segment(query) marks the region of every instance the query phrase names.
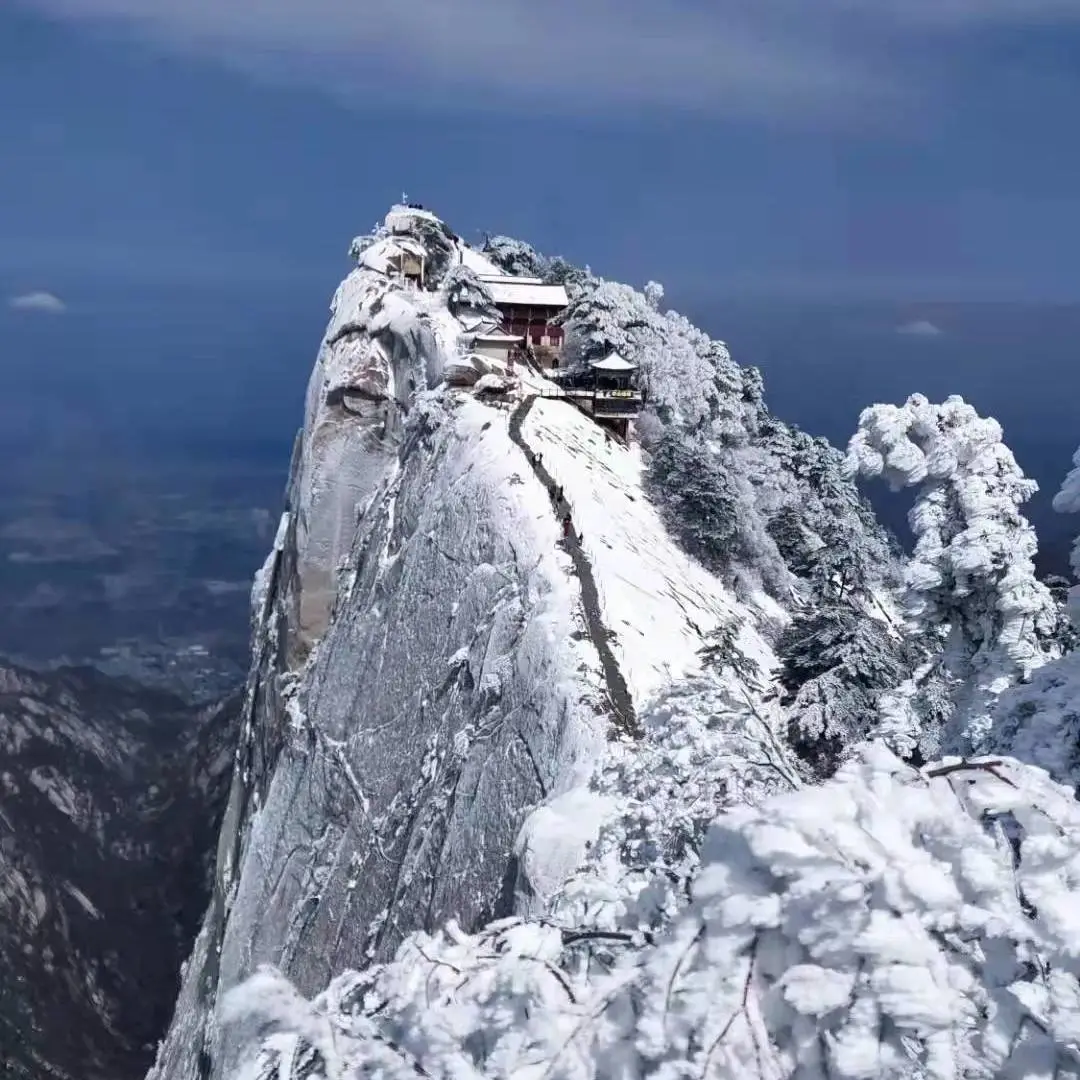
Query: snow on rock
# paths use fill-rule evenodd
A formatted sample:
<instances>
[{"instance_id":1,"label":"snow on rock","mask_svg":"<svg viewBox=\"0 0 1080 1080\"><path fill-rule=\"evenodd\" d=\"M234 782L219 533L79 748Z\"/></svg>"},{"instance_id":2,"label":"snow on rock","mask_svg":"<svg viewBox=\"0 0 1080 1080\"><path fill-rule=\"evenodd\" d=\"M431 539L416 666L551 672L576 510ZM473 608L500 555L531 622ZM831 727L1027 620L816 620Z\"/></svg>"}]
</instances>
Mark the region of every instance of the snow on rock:
<instances>
[{"instance_id":1,"label":"snow on rock","mask_svg":"<svg viewBox=\"0 0 1080 1080\"><path fill-rule=\"evenodd\" d=\"M433 212L421 208L397 205L388 212L384 222L385 227L391 234L411 234L415 228L417 221L427 222L439 225L443 224Z\"/></svg>"},{"instance_id":2,"label":"snow on rock","mask_svg":"<svg viewBox=\"0 0 1080 1080\"><path fill-rule=\"evenodd\" d=\"M502 389L508 388L514 380L509 374L507 365L500 360L472 353L466 355L450 357L445 366L445 380L447 385L463 387L479 387L480 379L490 376L495 380L489 379L483 386L497 385Z\"/></svg>"},{"instance_id":3,"label":"snow on rock","mask_svg":"<svg viewBox=\"0 0 1080 1080\"><path fill-rule=\"evenodd\" d=\"M639 710L672 681L699 671L698 651L706 645L710 632L735 620L743 610L723 583L682 552L666 531L654 506L648 501L642 487L643 465L637 452L606 436L602 429L566 401L538 399L526 420L522 432L557 484L563 487L574 523L593 568L612 645ZM738 636L741 649L766 674L776 664L771 649L748 620Z\"/></svg>"},{"instance_id":4,"label":"snow on rock","mask_svg":"<svg viewBox=\"0 0 1080 1080\"><path fill-rule=\"evenodd\" d=\"M490 372L480 377L476 383L474 389L478 394L489 393L501 394L507 392L511 386L511 382L506 378L493 372Z\"/></svg>"},{"instance_id":5,"label":"snow on rock","mask_svg":"<svg viewBox=\"0 0 1080 1080\"><path fill-rule=\"evenodd\" d=\"M1044 769L1060 782L1068 782L1080 791L1080 712L1076 709L1080 696L1080 652L1074 651L1036 671L1028 683L1011 687L998 699L994 715L994 750L1000 749L1024 761Z\"/></svg>"},{"instance_id":6,"label":"snow on rock","mask_svg":"<svg viewBox=\"0 0 1080 1080\"><path fill-rule=\"evenodd\" d=\"M394 260L400 260L402 256L424 257L426 252L422 244L408 237L397 237L379 240L361 252L359 258L360 265L388 275L394 270Z\"/></svg>"},{"instance_id":7,"label":"snow on rock","mask_svg":"<svg viewBox=\"0 0 1080 1080\"><path fill-rule=\"evenodd\" d=\"M220 750L233 744L237 701L220 709L194 709L170 695L104 676L90 668L32 672L5 665L0 667L0 997L0 1074L11 1080L37 1080L42 1077L106 1080L142 1075L149 1064L147 1043L160 1033L162 1014L174 1000L176 979L206 899L208 877L206 859L220 820L231 754L222 759Z\"/></svg>"},{"instance_id":8,"label":"snow on rock","mask_svg":"<svg viewBox=\"0 0 1080 1080\"><path fill-rule=\"evenodd\" d=\"M472 355L465 357L456 357L451 359L446 366L446 382L452 386L474 386L484 372L478 361L478 357Z\"/></svg>"},{"instance_id":9,"label":"snow on rock","mask_svg":"<svg viewBox=\"0 0 1080 1080\"><path fill-rule=\"evenodd\" d=\"M433 295L405 286L365 264L352 272L335 292L330 321L309 383L304 427L298 452L299 471L294 482L297 550L299 655L305 655L326 629L336 593L336 567L351 545L358 511L393 469L405 415L415 392L438 385L443 376L445 313Z\"/></svg>"},{"instance_id":10,"label":"snow on rock","mask_svg":"<svg viewBox=\"0 0 1080 1080\"><path fill-rule=\"evenodd\" d=\"M694 832L707 801L756 784L735 761L740 750L756 751L768 734L749 718L761 700L736 694L697 655L717 630L726 629L766 681L774 657L755 627L758 615L676 547L643 494L640 461L566 403L536 401L523 434L570 499L598 587L603 627L636 706L658 716L640 772L610 741L612 669L562 534L550 493L510 432L511 408L479 395L488 387L516 402L551 385L529 371L506 372L498 362L465 355L467 327L450 312L440 281L454 262L484 271L470 250L430 213L397 206L372 237L353 243L359 265L340 286L308 390L305 423L294 453L286 517L253 594L253 659L212 904L188 967L172 1027L160 1051L153 1080L219 1080L230 1075L259 1026L222 1028L216 1009L224 993L269 963L309 995L343 971L389 960L408 935L450 922L473 928L511 913L516 900L546 911L557 907L560 887L604 836L607 851L641 819L633 791L655 772L703 805L671 817L676 831ZM380 270L380 242L404 237L425 245L431 276L422 290ZM662 698L689 675L701 683L678 704ZM689 722L693 702L708 710L701 727ZM759 757L785 783L788 774L765 753Z\"/></svg>"},{"instance_id":11,"label":"snow on rock","mask_svg":"<svg viewBox=\"0 0 1080 1080\"><path fill-rule=\"evenodd\" d=\"M204 1036L217 1076L226 1075L234 1044L222 1042L197 986L227 989L265 962L279 966L309 992L346 967L389 956L408 932L455 917L470 925L507 909L512 897L511 854L526 812L547 797L579 785L591 772L605 738L604 689L596 652L584 632L579 591L562 550L548 496L507 434L508 413L447 390L418 396L403 431L398 465L363 511L346 564L352 585L339 593L333 618L288 701L293 720L265 713L250 736L257 744L279 730L284 744L248 781L260 792L258 814L250 812L216 929L210 920L155 1076L184 1077Z\"/></svg>"},{"instance_id":12,"label":"snow on rock","mask_svg":"<svg viewBox=\"0 0 1080 1080\"><path fill-rule=\"evenodd\" d=\"M29 782L48 799L51 804L62 814L75 821L92 813L92 806L85 807L81 805L85 798L67 776L54 767L39 767L31 770L28 775Z\"/></svg>"},{"instance_id":13,"label":"snow on rock","mask_svg":"<svg viewBox=\"0 0 1080 1080\"><path fill-rule=\"evenodd\" d=\"M609 1080L613 1077L708 1077L717 1080L948 1080L1076 1075L1080 996L1076 993L1080 939L1074 896L1080 867L1080 809L1071 794L1040 771L1012 760L948 761L920 770L906 766L879 744L867 746L830 781L718 815L701 852L703 864L687 903L658 935L601 934L563 925L503 920L470 935L456 925L406 940L392 963L342 975L311 1003L278 974L263 972L232 999L231 1015L269 1021L322 1053L332 1075L527 1080ZM252 1075L271 1076L281 1060L275 1044L264 1043Z\"/></svg>"},{"instance_id":14,"label":"snow on rock","mask_svg":"<svg viewBox=\"0 0 1080 1080\"><path fill-rule=\"evenodd\" d=\"M85 893L76 886L69 882L63 882L63 889L69 894L92 919L99 920L103 917L101 913Z\"/></svg>"},{"instance_id":15,"label":"snow on rock","mask_svg":"<svg viewBox=\"0 0 1080 1080\"><path fill-rule=\"evenodd\" d=\"M531 895L542 907L553 899L584 860L588 848L598 838L602 825L613 809L612 800L583 787L577 787L561 794L543 804L529 815L518 837L515 850L523 883L527 883Z\"/></svg>"}]
</instances>

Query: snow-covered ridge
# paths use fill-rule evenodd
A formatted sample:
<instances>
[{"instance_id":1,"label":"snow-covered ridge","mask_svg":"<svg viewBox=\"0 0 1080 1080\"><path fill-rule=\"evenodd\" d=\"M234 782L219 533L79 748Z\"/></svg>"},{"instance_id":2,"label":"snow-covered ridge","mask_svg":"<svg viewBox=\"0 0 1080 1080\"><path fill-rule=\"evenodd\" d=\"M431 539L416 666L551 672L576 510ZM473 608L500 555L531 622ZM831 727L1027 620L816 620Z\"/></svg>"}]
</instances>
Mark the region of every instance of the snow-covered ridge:
<instances>
[{"instance_id":1,"label":"snow-covered ridge","mask_svg":"<svg viewBox=\"0 0 1080 1080\"><path fill-rule=\"evenodd\" d=\"M677 679L701 672L700 651L719 627L735 623L741 650L768 674L775 661L772 651L731 591L681 550L664 527L643 486L643 467L638 449L615 440L566 401L538 399L525 424L524 435L564 491L596 576L607 628L639 710L644 709Z\"/></svg>"},{"instance_id":2,"label":"snow-covered ridge","mask_svg":"<svg viewBox=\"0 0 1080 1080\"><path fill-rule=\"evenodd\" d=\"M252 669L236 780L220 848L217 895L187 971L173 1027L160 1052L154 1077L210 1080L231 1075L248 1045L246 1032L218 1027L219 996L264 963L276 965L309 994L348 968L390 958L407 934L455 918L472 927L524 904L548 903L557 880L580 864L586 841L624 827L626 799L605 794L597 770L629 768L623 742L613 743L613 681L624 684L643 723L686 712L670 696L694 682L694 701L711 700L733 734L748 700L762 706L774 657L760 630L778 611L737 600L728 587L680 550L649 501L638 452L612 441L568 403L541 399L553 387L536 372L469 355L467 345L486 304L465 273L489 275L499 270L427 212L395 207L375 234L353 245L358 264L337 291L311 379L282 530L258 581ZM698 654L726 630L757 680L724 689ZM588 563L576 562L564 546L560 515L536 459L565 493ZM575 807L583 828L571 843L548 826ZM402 278L403 256L423 259L424 289ZM485 370L472 384L447 374L477 363ZM598 611L586 609L585 587L595 588ZM525 416L516 442L510 429L514 416Z\"/></svg>"}]
</instances>

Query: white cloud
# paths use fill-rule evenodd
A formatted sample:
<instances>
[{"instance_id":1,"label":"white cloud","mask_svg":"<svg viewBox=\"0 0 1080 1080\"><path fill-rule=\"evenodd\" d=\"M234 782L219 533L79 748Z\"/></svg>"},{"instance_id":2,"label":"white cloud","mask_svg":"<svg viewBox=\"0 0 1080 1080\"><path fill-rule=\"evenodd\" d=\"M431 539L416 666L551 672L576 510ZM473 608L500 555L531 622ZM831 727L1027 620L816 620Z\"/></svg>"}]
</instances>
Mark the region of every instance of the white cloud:
<instances>
[{"instance_id":1,"label":"white cloud","mask_svg":"<svg viewBox=\"0 0 1080 1080\"><path fill-rule=\"evenodd\" d=\"M48 314L62 314L66 312L67 306L63 300L54 294L46 291L36 291L28 293L9 297L8 307L15 310L47 313Z\"/></svg>"},{"instance_id":2,"label":"white cloud","mask_svg":"<svg viewBox=\"0 0 1080 1080\"><path fill-rule=\"evenodd\" d=\"M944 332L941 328L931 321L924 319L918 319L901 325L896 328L897 333L910 336L927 338L942 336Z\"/></svg>"},{"instance_id":3,"label":"white cloud","mask_svg":"<svg viewBox=\"0 0 1080 1080\"><path fill-rule=\"evenodd\" d=\"M908 64L927 48L987 24L1013 25L1080 18L1079 0L554 0L24 0L45 13L70 19L115 22L169 45L209 53L225 63L270 77L299 78L350 97L392 92L395 99L498 108L524 106L577 116L597 111L610 115L651 106L724 114L843 118L859 114L885 120L884 110L900 110L932 90L925 66Z\"/></svg>"}]
</instances>

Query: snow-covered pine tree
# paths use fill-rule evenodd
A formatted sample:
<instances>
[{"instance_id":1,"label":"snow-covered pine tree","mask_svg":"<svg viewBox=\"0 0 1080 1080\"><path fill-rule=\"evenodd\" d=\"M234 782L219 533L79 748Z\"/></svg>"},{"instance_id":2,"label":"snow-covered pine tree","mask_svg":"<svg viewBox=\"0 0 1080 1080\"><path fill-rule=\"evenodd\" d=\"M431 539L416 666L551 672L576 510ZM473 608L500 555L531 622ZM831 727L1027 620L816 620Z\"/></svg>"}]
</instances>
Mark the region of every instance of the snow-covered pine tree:
<instances>
[{"instance_id":1,"label":"snow-covered pine tree","mask_svg":"<svg viewBox=\"0 0 1080 1080\"><path fill-rule=\"evenodd\" d=\"M1033 561L1037 546L1034 530L1019 509L1038 487L1021 472L995 420L982 417L958 395L936 405L915 394L902 406L879 404L864 410L848 449L848 466L852 475L884 478L894 490L916 487L916 502L908 516L916 543L904 573L906 612L919 632L940 635L945 641L945 667L956 678L955 710L946 735L946 749L971 754L989 745L992 701L1009 685L1022 680L1054 654L1050 639L1056 620L1052 598L1035 576Z\"/></svg>"},{"instance_id":2,"label":"snow-covered pine tree","mask_svg":"<svg viewBox=\"0 0 1080 1080\"><path fill-rule=\"evenodd\" d=\"M1073 467L1066 476L1059 491L1055 494L1052 505L1055 511L1062 513L1075 513L1080 512L1080 448L1074 454L1072 460ZM1072 566L1077 575L1080 576L1080 537L1073 545L1071 557Z\"/></svg>"},{"instance_id":3,"label":"snow-covered pine tree","mask_svg":"<svg viewBox=\"0 0 1080 1080\"><path fill-rule=\"evenodd\" d=\"M1077 624L1076 598L1080 588L1070 582L1068 578L1055 574L1049 574L1042 580L1049 592L1055 605L1056 617L1055 627L1051 634L1051 638L1062 655L1072 652L1080 645L1080 628Z\"/></svg>"},{"instance_id":4,"label":"snow-covered pine tree","mask_svg":"<svg viewBox=\"0 0 1080 1080\"><path fill-rule=\"evenodd\" d=\"M782 633L776 648L782 662L780 680L790 721L788 734L794 747L820 777L830 776L854 746L877 733L879 695L900 685L917 665L914 650L890 625L861 606L856 596L838 594L820 597L805 604Z\"/></svg>"},{"instance_id":5,"label":"snow-covered pine tree","mask_svg":"<svg viewBox=\"0 0 1080 1080\"><path fill-rule=\"evenodd\" d=\"M484 240L481 250L484 255L498 266L506 273L514 276L533 277L543 277L546 271L548 261L528 244L523 241L503 235L487 235Z\"/></svg>"},{"instance_id":6,"label":"snow-covered pine tree","mask_svg":"<svg viewBox=\"0 0 1080 1080\"><path fill-rule=\"evenodd\" d=\"M1016 757L1046 769L1055 777L1071 784L1080 793L1080 684L1080 587L1057 575L1050 575L1045 583L1058 608L1054 638L1063 655L1061 659L1046 665L1036 672L1029 684L1018 686L1002 695L995 713L996 746ZM1073 466L1053 500L1054 510L1063 513L1080 512L1080 453L1079 449L1073 456ZM1071 562L1075 573L1080 578L1080 542L1079 538L1072 550Z\"/></svg>"},{"instance_id":7,"label":"snow-covered pine tree","mask_svg":"<svg viewBox=\"0 0 1080 1080\"><path fill-rule=\"evenodd\" d=\"M573 265L561 256L554 256L547 259L541 276L545 282L556 284L564 284L570 293L574 292L580 287L587 285L591 277L590 271Z\"/></svg>"},{"instance_id":8,"label":"snow-covered pine tree","mask_svg":"<svg viewBox=\"0 0 1080 1080\"><path fill-rule=\"evenodd\" d=\"M1059 491L1055 494L1052 505L1055 511L1062 513L1080 513L1080 448L1074 454L1072 459L1073 467L1066 476ZM1080 625L1080 585L1075 585L1069 591L1066 604L1073 622ZM1075 576L1080 580L1080 537L1077 537L1072 549L1070 560Z\"/></svg>"},{"instance_id":9,"label":"snow-covered pine tree","mask_svg":"<svg viewBox=\"0 0 1080 1080\"><path fill-rule=\"evenodd\" d=\"M794 478L797 497L791 498L771 517L768 528L789 568L807 584L809 602L827 598L853 598L871 602L873 589L887 583L897 564L897 550L850 479L845 474L845 456L831 444L769 416L760 425L760 438L786 474Z\"/></svg>"},{"instance_id":10,"label":"snow-covered pine tree","mask_svg":"<svg viewBox=\"0 0 1080 1080\"><path fill-rule=\"evenodd\" d=\"M455 315L468 309L499 319L499 314L489 289L471 268L458 264L450 269L443 280L442 285L448 310Z\"/></svg>"},{"instance_id":11,"label":"snow-covered pine tree","mask_svg":"<svg viewBox=\"0 0 1080 1080\"><path fill-rule=\"evenodd\" d=\"M659 508L668 528L685 549L715 573L725 575L734 561L745 560L750 556L743 528L752 509L747 506L746 493L739 490L729 471L724 469L717 455L711 452L703 437L686 431L677 425L671 423L662 429L652 450L648 479L658 496Z\"/></svg>"},{"instance_id":12,"label":"snow-covered pine tree","mask_svg":"<svg viewBox=\"0 0 1080 1080\"><path fill-rule=\"evenodd\" d=\"M790 570L800 581L792 621L777 641L777 653L782 665L780 675L792 743L818 776L830 776L853 746L876 732L879 695L910 677L922 657L901 632L882 600L899 579L895 547L844 471L844 455L826 442L770 418L762 424L762 437L784 472L795 480L785 503L771 517L768 528ZM922 741L913 732L912 747Z\"/></svg>"},{"instance_id":13,"label":"snow-covered pine tree","mask_svg":"<svg viewBox=\"0 0 1080 1080\"><path fill-rule=\"evenodd\" d=\"M567 331L566 358L571 365L602 357L611 348L639 365L641 377L651 406L665 422L672 419L692 428L707 424L711 435L740 436L762 405L761 373L735 364L724 344L713 340L675 311L658 311L644 294L625 284L591 278L575 292L563 321Z\"/></svg>"},{"instance_id":14,"label":"snow-covered pine tree","mask_svg":"<svg viewBox=\"0 0 1080 1080\"><path fill-rule=\"evenodd\" d=\"M548 283L565 284L572 293L576 287L589 281L591 276L588 270L575 266L560 256L545 256L523 241L502 235L486 236L482 252L506 273L514 276L537 277Z\"/></svg>"},{"instance_id":15,"label":"snow-covered pine tree","mask_svg":"<svg viewBox=\"0 0 1080 1080\"><path fill-rule=\"evenodd\" d=\"M627 285L590 278L574 293L564 322L567 329L566 359L570 366L587 363L613 349L638 364L648 399L648 413L637 429L651 457L648 475L651 491L672 532L715 571L750 589L760 584L787 603L795 590L794 576L814 575L833 583L880 580L895 562L888 540L842 467L843 455L828 445L776 420L766 407L760 371L735 364L725 344L710 338L677 312L660 310L662 295L659 285L641 293Z\"/></svg>"}]
</instances>

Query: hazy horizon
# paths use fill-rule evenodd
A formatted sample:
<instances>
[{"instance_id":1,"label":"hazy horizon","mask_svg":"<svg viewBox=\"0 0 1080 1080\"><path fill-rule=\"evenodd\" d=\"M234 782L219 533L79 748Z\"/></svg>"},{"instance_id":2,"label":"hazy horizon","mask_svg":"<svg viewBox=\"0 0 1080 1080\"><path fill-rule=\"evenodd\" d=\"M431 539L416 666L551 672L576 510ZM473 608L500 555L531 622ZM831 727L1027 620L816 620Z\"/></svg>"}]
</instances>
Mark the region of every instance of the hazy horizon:
<instances>
[{"instance_id":1,"label":"hazy horizon","mask_svg":"<svg viewBox=\"0 0 1080 1080\"><path fill-rule=\"evenodd\" d=\"M62 315L0 309L0 350L7 377L0 439L14 462L12 473L30 484L35 470L74 468L122 484L125 460L137 455L140 470L188 460L194 470L221 460L279 470L282 486L333 284L296 290L238 282L216 289L100 288L93 300L72 304ZM1049 502L1066 472L1080 435L1074 427L1069 376L1075 341L1080 339L1080 304L818 302L715 297L711 302L670 294L666 300L730 346L737 361L763 370L768 404L779 417L844 447L862 408L880 401L902 402L913 391L937 400L957 392L984 414L997 417L1022 468L1042 488L1026 509L1039 531L1043 566L1067 573L1067 551L1080 525L1050 511ZM905 497L869 491L887 523L906 541Z\"/></svg>"}]
</instances>

